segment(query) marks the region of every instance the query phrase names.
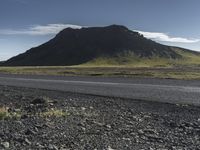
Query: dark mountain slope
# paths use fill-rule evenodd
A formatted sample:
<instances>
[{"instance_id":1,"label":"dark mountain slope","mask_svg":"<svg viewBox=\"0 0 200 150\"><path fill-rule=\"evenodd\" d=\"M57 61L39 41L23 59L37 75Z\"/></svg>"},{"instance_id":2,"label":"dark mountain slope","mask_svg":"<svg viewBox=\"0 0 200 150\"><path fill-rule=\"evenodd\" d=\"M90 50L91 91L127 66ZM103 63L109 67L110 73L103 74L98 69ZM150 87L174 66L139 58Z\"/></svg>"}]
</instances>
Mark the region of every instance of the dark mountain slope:
<instances>
[{"instance_id":1,"label":"dark mountain slope","mask_svg":"<svg viewBox=\"0 0 200 150\"><path fill-rule=\"evenodd\" d=\"M112 57L121 53L128 51L133 53L137 56L142 57L150 57L155 56L165 58L173 58L171 59L181 58L181 55L175 52L171 47L160 44L148 39L144 38L140 33L134 32L123 26L113 25L105 27L96 27L77 29L73 29L69 28L65 29L55 36L56 37L46 43L39 46L31 49L24 53L10 59L2 65L9 66L41 66L64 65L76 65L84 63L89 61L98 57L105 56Z\"/></svg>"}]
</instances>

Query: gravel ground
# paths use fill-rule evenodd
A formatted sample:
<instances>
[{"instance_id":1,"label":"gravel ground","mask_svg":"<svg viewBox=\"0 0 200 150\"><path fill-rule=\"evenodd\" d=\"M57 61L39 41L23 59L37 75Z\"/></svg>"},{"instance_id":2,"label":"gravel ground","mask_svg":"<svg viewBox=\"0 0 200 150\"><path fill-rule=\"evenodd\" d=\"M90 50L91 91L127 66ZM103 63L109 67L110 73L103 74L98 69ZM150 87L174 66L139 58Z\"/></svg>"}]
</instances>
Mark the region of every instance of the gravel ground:
<instances>
[{"instance_id":1,"label":"gravel ground","mask_svg":"<svg viewBox=\"0 0 200 150\"><path fill-rule=\"evenodd\" d=\"M135 100L95 96L53 91L12 87L0 86L0 111L5 111L6 115L0 117L0 149L16 149L23 150L31 149L66 150L138 150L142 149L147 150L152 150L156 149L165 150L189 150L200 150L200 107L194 106L168 104Z\"/></svg>"}]
</instances>

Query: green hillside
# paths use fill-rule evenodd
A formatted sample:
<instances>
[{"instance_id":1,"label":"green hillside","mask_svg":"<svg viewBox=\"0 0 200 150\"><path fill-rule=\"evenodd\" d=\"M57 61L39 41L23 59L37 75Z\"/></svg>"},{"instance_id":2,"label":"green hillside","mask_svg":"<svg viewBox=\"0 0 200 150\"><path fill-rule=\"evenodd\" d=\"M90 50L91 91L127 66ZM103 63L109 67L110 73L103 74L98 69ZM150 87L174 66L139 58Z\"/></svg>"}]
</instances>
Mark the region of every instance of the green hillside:
<instances>
[{"instance_id":1,"label":"green hillside","mask_svg":"<svg viewBox=\"0 0 200 150\"><path fill-rule=\"evenodd\" d=\"M122 66L129 67L162 67L187 66L200 66L200 53L195 52L182 49L183 48L178 48L172 47L172 50L181 55L182 57L183 58L172 59L168 58L164 58L155 56L149 57L140 57L136 55L132 52L131 51L127 51L122 53L118 53L116 56L110 57L99 57L92 60L86 63L79 65L80 66L99 66L99 67L119 66L124 67Z\"/></svg>"}]
</instances>

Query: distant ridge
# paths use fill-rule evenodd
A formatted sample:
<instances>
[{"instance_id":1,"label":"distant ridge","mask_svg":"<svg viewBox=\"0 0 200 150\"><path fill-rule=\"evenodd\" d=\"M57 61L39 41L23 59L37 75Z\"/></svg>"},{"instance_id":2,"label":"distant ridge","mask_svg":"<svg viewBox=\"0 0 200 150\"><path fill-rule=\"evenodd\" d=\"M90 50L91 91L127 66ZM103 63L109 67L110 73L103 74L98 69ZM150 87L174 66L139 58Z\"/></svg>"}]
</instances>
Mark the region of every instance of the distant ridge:
<instances>
[{"instance_id":1,"label":"distant ridge","mask_svg":"<svg viewBox=\"0 0 200 150\"><path fill-rule=\"evenodd\" d=\"M119 25L110 25L112 26L100 27L92 27L77 29L67 28L63 30L59 33L54 38L47 42L37 47L32 48L24 53L14 57L2 63L5 66L45 66L68 65L77 65L89 62L90 61L99 57L113 57L118 56L125 53L126 55L133 54L138 57L145 58L158 57L162 58L177 59L181 58L182 56L174 50L174 47L166 46L158 43L146 38L142 35L137 32L131 31L127 27ZM183 50L187 51L186 49Z\"/></svg>"}]
</instances>

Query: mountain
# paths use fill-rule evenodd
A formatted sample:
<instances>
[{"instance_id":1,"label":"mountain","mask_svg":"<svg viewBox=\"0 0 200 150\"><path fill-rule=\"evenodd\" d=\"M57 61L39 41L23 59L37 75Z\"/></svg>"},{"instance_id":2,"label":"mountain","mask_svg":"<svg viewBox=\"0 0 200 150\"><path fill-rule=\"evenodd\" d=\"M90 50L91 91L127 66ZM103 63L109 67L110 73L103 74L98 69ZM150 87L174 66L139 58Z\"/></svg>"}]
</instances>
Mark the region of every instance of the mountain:
<instances>
[{"instance_id":1,"label":"mountain","mask_svg":"<svg viewBox=\"0 0 200 150\"><path fill-rule=\"evenodd\" d=\"M181 59L183 56L176 52L173 47L163 45L146 38L142 35L137 32L132 31L127 28L123 26L117 25L110 25L112 26L100 27L92 27L77 29L67 28L57 34L54 38L47 42L37 47L32 48L24 53L14 57L10 59L3 63L4 66L46 66L69 65L76 65L83 64L89 62L98 58L116 58L122 56L134 55L140 58L148 58L155 57L171 59Z\"/></svg>"}]
</instances>

